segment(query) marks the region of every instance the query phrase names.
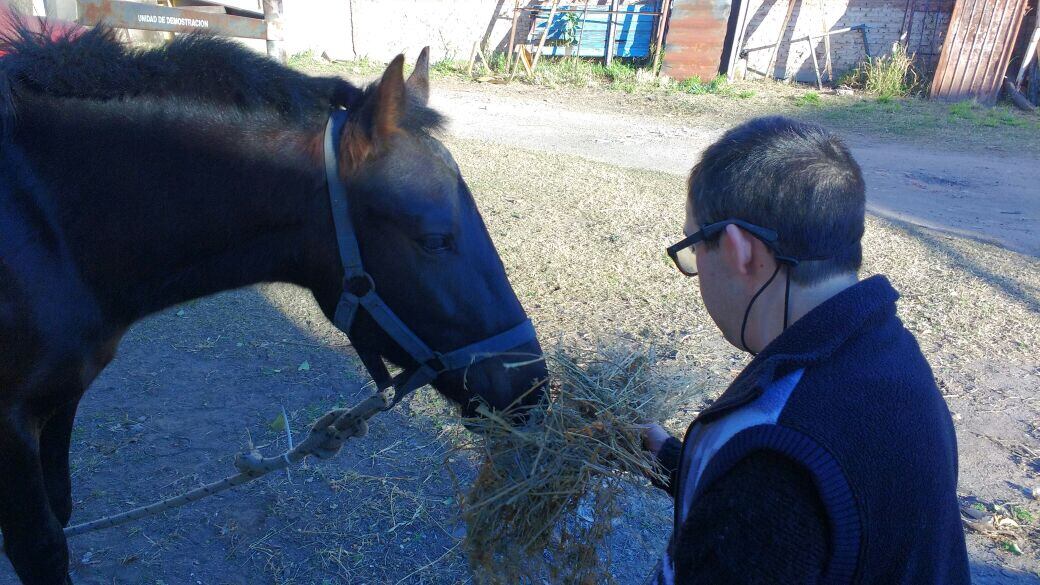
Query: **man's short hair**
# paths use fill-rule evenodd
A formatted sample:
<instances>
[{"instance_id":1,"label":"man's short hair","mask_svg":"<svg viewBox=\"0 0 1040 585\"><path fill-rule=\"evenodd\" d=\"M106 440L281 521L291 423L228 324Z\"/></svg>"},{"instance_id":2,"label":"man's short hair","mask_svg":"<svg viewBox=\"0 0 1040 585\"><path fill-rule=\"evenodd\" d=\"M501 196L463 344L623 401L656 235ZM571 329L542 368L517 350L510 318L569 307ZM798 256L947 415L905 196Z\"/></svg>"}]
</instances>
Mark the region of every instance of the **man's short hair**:
<instances>
[{"instance_id":1,"label":"man's short hair","mask_svg":"<svg viewBox=\"0 0 1040 585\"><path fill-rule=\"evenodd\" d=\"M865 186L860 168L842 141L817 125L777 116L754 119L732 129L708 148L689 176L688 193L695 217L702 225L730 219L740 219L775 231L779 234L778 246L785 255L797 258L828 257L823 260L802 262L791 273L792 280L801 284L811 284L841 273L857 272L862 262L861 238L864 232Z\"/></svg>"}]
</instances>

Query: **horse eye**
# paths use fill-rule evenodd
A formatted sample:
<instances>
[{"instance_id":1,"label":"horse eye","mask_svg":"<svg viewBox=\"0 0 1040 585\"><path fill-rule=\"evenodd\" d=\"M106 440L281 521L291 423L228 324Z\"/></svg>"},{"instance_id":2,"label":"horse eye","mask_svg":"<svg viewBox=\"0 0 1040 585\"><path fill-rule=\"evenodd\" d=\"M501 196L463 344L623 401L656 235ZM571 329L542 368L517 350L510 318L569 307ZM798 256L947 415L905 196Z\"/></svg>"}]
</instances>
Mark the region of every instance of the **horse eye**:
<instances>
[{"instance_id":1,"label":"horse eye","mask_svg":"<svg viewBox=\"0 0 1040 585\"><path fill-rule=\"evenodd\" d=\"M452 250L452 241L450 236L446 235L431 234L420 237L418 241L424 250L431 253L442 253Z\"/></svg>"}]
</instances>

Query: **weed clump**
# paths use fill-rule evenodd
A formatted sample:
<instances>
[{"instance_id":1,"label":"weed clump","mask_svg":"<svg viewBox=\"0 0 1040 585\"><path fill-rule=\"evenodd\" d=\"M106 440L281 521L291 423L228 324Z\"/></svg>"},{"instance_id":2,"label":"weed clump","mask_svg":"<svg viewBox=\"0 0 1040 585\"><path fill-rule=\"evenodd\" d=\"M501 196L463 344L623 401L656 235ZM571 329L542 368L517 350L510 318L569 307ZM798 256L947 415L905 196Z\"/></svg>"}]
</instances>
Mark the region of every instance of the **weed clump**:
<instances>
[{"instance_id":1,"label":"weed clump","mask_svg":"<svg viewBox=\"0 0 1040 585\"><path fill-rule=\"evenodd\" d=\"M855 68L841 77L838 84L864 90L886 101L896 98L909 96L918 89L921 81L913 66L914 55L909 53L904 45L895 43L890 53L877 57L867 58Z\"/></svg>"}]
</instances>

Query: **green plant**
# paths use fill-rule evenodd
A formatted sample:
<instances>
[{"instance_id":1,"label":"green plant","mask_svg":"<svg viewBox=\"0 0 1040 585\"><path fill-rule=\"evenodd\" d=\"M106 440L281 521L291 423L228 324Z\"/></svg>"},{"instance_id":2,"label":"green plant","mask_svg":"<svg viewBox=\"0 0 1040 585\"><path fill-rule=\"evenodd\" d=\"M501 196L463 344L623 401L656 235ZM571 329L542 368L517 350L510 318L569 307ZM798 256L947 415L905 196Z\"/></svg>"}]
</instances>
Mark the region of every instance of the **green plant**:
<instances>
[{"instance_id":1,"label":"green plant","mask_svg":"<svg viewBox=\"0 0 1040 585\"><path fill-rule=\"evenodd\" d=\"M490 64L492 71L498 73L508 73L507 62L507 56L505 52L496 52L491 56Z\"/></svg>"},{"instance_id":2,"label":"green plant","mask_svg":"<svg viewBox=\"0 0 1040 585\"><path fill-rule=\"evenodd\" d=\"M314 61L315 59L313 51L309 49L289 56L286 63L289 67L299 68Z\"/></svg>"},{"instance_id":3,"label":"green plant","mask_svg":"<svg viewBox=\"0 0 1040 585\"><path fill-rule=\"evenodd\" d=\"M1019 556L1023 554L1023 552L1017 543L1007 540L1002 540L999 544L1000 548L1005 551L1015 555Z\"/></svg>"},{"instance_id":4,"label":"green plant","mask_svg":"<svg viewBox=\"0 0 1040 585\"><path fill-rule=\"evenodd\" d=\"M1015 505L1011 507L1011 511L1018 522L1029 524L1034 522L1035 518L1033 514L1027 509L1020 506Z\"/></svg>"},{"instance_id":5,"label":"green plant","mask_svg":"<svg viewBox=\"0 0 1040 585\"><path fill-rule=\"evenodd\" d=\"M465 71L465 66L462 64L451 59L445 58L434 62L431 66L431 73L435 74L435 75L448 76L461 73Z\"/></svg>"},{"instance_id":6,"label":"green plant","mask_svg":"<svg viewBox=\"0 0 1040 585\"><path fill-rule=\"evenodd\" d=\"M978 117L975 112L977 105L975 102L966 100L952 104L948 110L950 116L956 118L970 120L974 120Z\"/></svg>"},{"instance_id":7,"label":"green plant","mask_svg":"<svg viewBox=\"0 0 1040 585\"><path fill-rule=\"evenodd\" d=\"M839 85L844 85L861 89L887 100L898 97L906 97L916 90L921 82L913 66L914 55L907 52L906 47L900 43L896 43L889 54L866 59L855 68L841 76L838 81Z\"/></svg>"},{"instance_id":8,"label":"green plant","mask_svg":"<svg viewBox=\"0 0 1040 585\"><path fill-rule=\"evenodd\" d=\"M809 91L795 99L795 103L800 107L809 106L815 107L820 105L821 101L820 94L814 91Z\"/></svg>"},{"instance_id":9,"label":"green plant","mask_svg":"<svg viewBox=\"0 0 1040 585\"><path fill-rule=\"evenodd\" d=\"M679 82L675 86L676 90L686 93L697 95L704 94L725 94L731 91L725 76L720 75L707 82L703 82L697 75Z\"/></svg>"},{"instance_id":10,"label":"green plant","mask_svg":"<svg viewBox=\"0 0 1040 585\"><path fill-rule=\"evenodd\" d=\"M614 61L611 65L603 69L604 74L611 83L621 83L630 81L634 82L636 77L636 69L631 65L618 61Z\"/></svg>"},{"instance_id":11,"label":"green plant","mask_svg":"<svg viewBox=\"0 0 1040 585\"><path fill-rule=\"evenodd\" d=\"M563 13L563 22L564 26L563 35L563 40L567 45L574 46L578 45L578 39L581 33L581 18L578 13L574 12Z\"/></svg>"}]
</instances>

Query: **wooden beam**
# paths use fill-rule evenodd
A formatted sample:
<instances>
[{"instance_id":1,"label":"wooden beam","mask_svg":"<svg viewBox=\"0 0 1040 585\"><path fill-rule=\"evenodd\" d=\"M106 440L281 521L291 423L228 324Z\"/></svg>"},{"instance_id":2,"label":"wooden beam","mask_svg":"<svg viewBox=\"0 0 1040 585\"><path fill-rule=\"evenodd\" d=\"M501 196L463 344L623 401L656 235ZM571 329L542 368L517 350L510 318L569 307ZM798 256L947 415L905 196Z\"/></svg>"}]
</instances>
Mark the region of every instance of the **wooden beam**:
<instances>
[{"instance_id":1,"label":"wooden beam","mask_svg":"<svg viewBox=\"0 0 1040 585\"><path fill-rule=\"evenodd\" d=\"M520 0L515 0L508 47L507 52L506 71L508 72L512 71L513 57L515 50L515 45L516 29L520 12Z\"/></svg>"},{"instance_id":2,"label":"wooden beam","mask_svg":"<svg viewBox=\"0 0 1040 585\"><path fill-rule=\"evenodd\" d=\"M533 75L536 68L543 49L554 17L560 0L552 0L552 3L545 27L542 34L530 68L529 75Z\"/></svg>"},{"instance_id":3,"label":"wooden beam","mask_svg":"<svg viewBox=\"0 0 1040 585\"><path fill-rule=\"evenodd\" d=\"M824 69L827 74L829 82L833 84L833 69L832 64L830 35L827 34L830 27L827 20L826 9L826 0L818 0L821 23L821 33L824 35L823 38L825 53Z\"/></svg>"},{"instance_id":4,"label":"wooden beam","mask_svg":"<svg viewBox=\"0 0 1040 585\"><path fill-rule=\"evenodd\" d=\"M779 48L785 34L794 10L796 0L788 0L788 4L786 14L783 20L777 36L777 40L770 55L770 59L765 70L769 76L775 79L775 66ZM786 63L785 65L785 74L786 72Z\"/></svg>"},{"instance_id":5,"label":"wooden beam","mask_svg":"<svg viewBox=\"0 0 1040 585\"><path fill-rule=\"evenodd\" d=\"M823 91L823 88L820 70L812 37L810 35L806 40L812 60L817 82L818 89Z\"/></svg>"},{"instance_id":6,"label":"wooden beam","mask_svg":"<svg viewBox=\"0 0 1040 585\"><path fill-rule=\"evenodd\" d=\"M262 5L266 26L267 52L269 56L282 63L286 62L286 52L284 46L284 33L282 17L283 13L283 0L262 0Z\"/></svg>"}]
</instances>

